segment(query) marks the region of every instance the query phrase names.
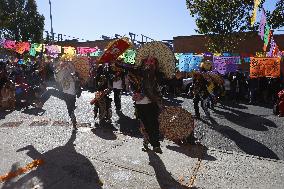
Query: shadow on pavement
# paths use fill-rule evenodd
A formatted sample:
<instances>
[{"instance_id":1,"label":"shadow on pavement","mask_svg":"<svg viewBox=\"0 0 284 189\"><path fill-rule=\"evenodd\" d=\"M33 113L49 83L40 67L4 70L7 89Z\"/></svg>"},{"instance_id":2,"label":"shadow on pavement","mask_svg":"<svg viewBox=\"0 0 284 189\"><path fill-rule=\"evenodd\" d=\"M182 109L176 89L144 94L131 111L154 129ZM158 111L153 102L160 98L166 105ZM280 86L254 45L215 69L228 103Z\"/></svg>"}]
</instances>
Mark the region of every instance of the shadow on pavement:
<instances>
[{"instance_id":1,"label":"shadow on pavement","mask_svg":"<svg viewBox=\"0 0 284 189\"><path fill-rule=\"evenodd\" d=\"M60 91L56 89L51 88L49 89L48 90L43 93L45 94L43 94L41 99L43 102L44 103L52 96L59 98L60 100L64 100L62 93L61 91L60 93Z\"/></svg>"},{"instance_id":2,"label":"shadow on pavement","mask_svg":"<svg viewBox=\"0 0 284 189\"><path fill-rule=\"evenodd\" d=\"M122 134L130 136L139 138L142 137L142 136L139 130L139 124L138 120L134 119L131 118L127 116L122 113L119 113L117 114L119 118L117 121L118 126L119 124L120 129L119 129Z\"/></svg>"},{"instance_id":3,"label":"shadow on pavement","mask_svg":"<svg viewBox=\"0 0 284 189\"><path fill-rule=\"evenodd\" d=\"M258 131L266 131L269 129L266 127L272 127L277 128L277 125L272 121L263 117L248 113L243 112L235 109L229 108L225 106L221 106L222 109L230 111L231 112L229 112L218 110L215 107L214 112L217 114L224 116L224 118L233 123L246 128Z\"/></svg>"},{"instance_id":4,"label":"shadow on pavement","mask_svg":"<svg viewBox=\"0 0 284 189\"><path fill-rule=\"evenodd\" d=\"M32 115L38 116L42 116L45 112L46 111L40 108L30 108L28 109L24 109L22 112L22 113Z\"/></svg>"},{"instance_id":5,"label":"shadow on pavement","mask_svg":"<svg viewBox=\"0 0 284 189\"><path fill-rule=\"evenodd\" d=\"M172 97L166 96L163 100L164 105L167 106L182 106L180 105L184 102L182 100L178 100L178 99Z\"/></svg>"},{"instance_id":6,"label":"shadow on pavement","mask_svg":"<svg viewBox=\"0 0 284 189\"><path fill-rule=\"evenodd\" d=\"M257 141L248 137L244 136L235 130L230 127L218 124L212 117L210 120L212 122L210 123L204 120L200 120L204 123L208 125L214 130L218 132L227 138L231 140L235 141L236 145L243 151L248 154L261 157L274 159L279 160L279 158L274 152L264 145Z\"/></svg>"},{"instance_id":7,"label":"shadow on pavement","mask_svg":"<svg viewBox=\"0 0 284 189\"><path fill-rule=\"evenodd\" d=\"M13 112L12 110L10 111L6 111L0 110L0 120L3 119L5 119L5 117Z\"/></svg>"},{"instance_id":8,"label":"shadow on pavement","mask_svg":"<svg viewBox=\"0 0 284 189\"><path fill-rule=\"evenodd\" d=\"M222 107L223 106L227 106L232 108L243 109L248 109L248 107L243 105L231 102L221 102Z\"/></svg>"},{"instance_id":9,"label":"shadow on pavement","mask_svg":"<svg viewBox=\"0 0 284 189\"><path fill-rule=\"evenodd\" d=\"M16 180L9 180L4 183L2 189L29 188L35 188L33 183L36 183L36 185L40 185L40 188L93 188L100 189L102 184L96 171L92 163L84 156L76 152L75 148L73 143L74 143L76 137L76 133L74 132L68 142L64 146L60 146L56 148L46 152L42 154L31 145L25 147L18 150L17 152L27 150L27 155L33 159L42 159L45 163L34 170ZM13 164L11 171L16 168Z\"/></svg>"},{"instance_id":10,"label":"shadow on pavement","mask_svg":"<svg viewBox=\"0 0 284 189\"><path fill-rule=\"evenodd\" d=\"M116 140L117 138L117 137L114 133L114 131L118 131L117 130L111 123L107 123L101 126L99 125L95 125L97 126L90 131L94 132L92 133L99 137L106 140Z\"/></svg>"},{"instance_id":11,"label":"shadow on pavement","mask_svg":"<svg viewBox=\"0 0 284 189\"><path fill-rule=\"evenodd\" d=\"M168 189L172 188L177 189L183 189L190 188L181 184L173 178L171 174L167 171L165 166L163 162L158 155L151 151L149 151L148 153L147 151L149 158L149 165L153 167L156 175L156 178L158 182L161 189Z\"/></svg>"},{"instance_id":12,"label":"shadow on pavement","mask_svg":"<svg viewBox=\"0 0 284 189\"><path fill-rule=\"evenodd\" d=\"M8 127L12 128L19 127L23 122L24 121L20 121L16 122L8 122L1 124L0 128L3 127Z\"/></svg>"},{"instance_id":13,"label":"shadow on pavement","mask_svg":"<svg viewBox=\"0 0 284 189\"><path fill-rule=\"evenodd\" d=\"M171 146L167 145L166 148L173 151L184 154L189 157L194 158L198 158L203 160L214 161L216 160L216 158L208 154L207 153L208 148L202 145L194 145L176 146Z\"/></svg>"}]
</instances>

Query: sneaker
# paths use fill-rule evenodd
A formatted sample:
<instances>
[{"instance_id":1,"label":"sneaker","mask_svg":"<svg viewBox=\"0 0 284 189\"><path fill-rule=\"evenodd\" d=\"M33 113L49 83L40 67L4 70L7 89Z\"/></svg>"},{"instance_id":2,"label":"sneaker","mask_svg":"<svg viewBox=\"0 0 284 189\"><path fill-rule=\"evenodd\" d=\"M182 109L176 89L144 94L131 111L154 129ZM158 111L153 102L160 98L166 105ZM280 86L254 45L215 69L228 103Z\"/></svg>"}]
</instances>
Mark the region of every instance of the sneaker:
<instances>
[{"instance_id":1,"label":"sneaker","mask_svg":"<svg viewBox=\"0 0 284 189\"><path fill-rule=\"evenodd\" d=\"M35 107L38 108L42 109L43 105L43 103L41 102L37 102L36 104L35 102Z\"/></svg>"},{"instance_id":2,"label":"sneaker","mask_svg":"<svg viewBox=\"0 0 284 189\"><path fill-rule=\"evenodd\" d=\"M157 153L162 154L163 153L160 147L154 147L153 150L156 154Z\"/></svg>"},{"instance_id":3,"label":"sneaker","mask_svg":"<svg viewBox=\"0 0 284 189\"><path fill-rule=\"evenodd\" d=\"M77 131L78 130L77 125L77 124L76 120L72 120L73 132L74 130Z\"/></svg>"},{"instance_id":4,"label":"sneaker","mask_svg":"<svg viewBox=\"0 0 284 189\"><path fill-rule=\"evenodd\" d=\"M146 152L150 150L147 142L143 142L143 146L142 151Z\"/></svg>"},{"instance_id":5,"label":"sneaker","mask_svg":"<svg viewBox=\"0 0 284 189\"><path fill-rule=\"evenodd\" d=\"M197 144L198 141L197 137L196 139L194 135L190 135L186 140L187 143L191 145L193 145Z\"/></svg>"}]
</instances>

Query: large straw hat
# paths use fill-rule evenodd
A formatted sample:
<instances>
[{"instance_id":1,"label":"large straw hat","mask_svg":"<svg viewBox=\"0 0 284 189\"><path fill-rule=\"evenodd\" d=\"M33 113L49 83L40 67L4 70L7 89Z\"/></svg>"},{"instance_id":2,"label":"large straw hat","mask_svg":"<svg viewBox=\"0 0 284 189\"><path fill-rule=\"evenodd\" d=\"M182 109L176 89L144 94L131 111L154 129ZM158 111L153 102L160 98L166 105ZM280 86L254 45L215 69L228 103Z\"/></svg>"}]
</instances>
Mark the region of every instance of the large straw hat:
<instances>
[{"instance_id":1,"label":"large straw hat","mask_svg":"<svg viewBox=\"0 0 284 189\"><path fill-rule=\"evenodd\" d=\"M164 44L164 43L156 41L152 42L150 42L145 44L139 49L138 50L135 62L135 66L141 66L142 62L142 60L147 58L150 57L156 58L158 61L158 67L159 71L164 73L167 78L171 78L175 72L175 58L174 54L169 47Z\"/></svg>"},{"instance_id":2,"label":"large straw hat","mask_svg":"<svg viewBox=\"0 0 284 189\"><path fill-rule=\"evenodd\" d=\"M185 139L187 137L193 132L194 128L194 120L191 114L186 110L181 107L180 107L168 106L170 107L165 107L165 108L162 112L159 117L160 129L161 133L168 139L174 141Z\"/></svg>"},{"instance_id":3,"label":"large straw hat","mask_svg":"<svg viewBox=\"0 0 284 189\"><path fill-rule=\"evenodd\" d=\"M74 60L72 61L74 65L76 71L79 75L80 78L84 80L84 82L87 82L89 78L90 70L90 65L88 57L82 56L78 56L72 59Z\"/></svg>"}]
</instances>

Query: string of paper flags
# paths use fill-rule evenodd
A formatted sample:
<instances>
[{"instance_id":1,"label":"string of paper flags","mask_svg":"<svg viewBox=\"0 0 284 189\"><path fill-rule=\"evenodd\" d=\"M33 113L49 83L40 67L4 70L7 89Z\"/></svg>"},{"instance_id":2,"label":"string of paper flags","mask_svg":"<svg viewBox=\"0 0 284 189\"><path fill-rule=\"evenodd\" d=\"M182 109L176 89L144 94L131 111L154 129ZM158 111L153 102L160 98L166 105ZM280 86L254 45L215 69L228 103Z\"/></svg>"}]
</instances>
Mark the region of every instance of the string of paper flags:
<instances>
[{"instance_id":1,"label":"string of paper flags","mask_svg":"<svg viewBox=\"0 0 284 189\"><path fill-rule=\"evenodd\" d=\"M62 55L63 56L72 57L77 56L81 56L98 57L102 55L104 51L105 50L102 50L98 47L77 47L77 48L70 46L49 45L45 44L36 43L22 42L18 42L13 40L5 39L0 39L0 48L11 50L21 55L25 53L29 54L30 56L35 57L37 54L42 53L52 58L57 58ZM126 63L134 64L135 63L136 51L135 49L128 49L124 54L119 57L125 60L123 61Z\"/></svg>"},{"instance_id":2,"label":"string of paper flags","mask_svg":"<svg viewBox=\"0 0 284 189\"><path fill-rule=\"evenodd\" d=\"M267 47L270 40L270 49L268 53L267 54L268 57L279 57L281 53L278 46L275 41L273 37L273 34L271 30L271 27L268 22L267 19L264 8L262 8L261 11L261 16L260 23L258 31L258 33L263 41L264 41L263 51L265 52L267 51ZM251 19L251 25L253 26L256 20L257 11L260 4L261 0L255 0L254 3L254 8L253 13Z\"/></svg>"}]
</instances>

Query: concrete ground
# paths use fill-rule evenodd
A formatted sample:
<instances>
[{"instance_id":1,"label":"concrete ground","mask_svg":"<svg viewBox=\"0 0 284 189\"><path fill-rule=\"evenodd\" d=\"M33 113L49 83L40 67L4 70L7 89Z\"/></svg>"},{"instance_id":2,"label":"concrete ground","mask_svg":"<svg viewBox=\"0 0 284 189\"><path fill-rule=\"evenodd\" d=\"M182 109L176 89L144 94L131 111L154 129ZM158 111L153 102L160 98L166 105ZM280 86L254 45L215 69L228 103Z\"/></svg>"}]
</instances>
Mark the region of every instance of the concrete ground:
<instances>
[{"instance_id":1,"label":"concrete ground","mask_svg":"<svg viewBox=\"0 0 284 189\"><path fill-rule=\"evenodd\" d=\"M162 142L163 154L156 154L151 151L147 153L141 150L142 141L133 112L132 100L129 96L122 96L123 115L113 114L112 124L102 128L95 127L92 112L92 108L88 103L94 94L86 92L78 99L76 113L80 126L78 133L72 133L72 131L64 102L58 98L54 90L52 96L45 104L42 111L35 109L31 109L6 113L1 113L0 128L0 176L4 175L26 165L36 159L44 159L44 164L15 178L0 183L0 189L15 188L52 188L56 189L73 188L150 188L161 188L165 189L180 188L284 188L283 118L273 116L270 109L248 105L219 105L211 113L212 119L204 118L196 123L196 136L200 139L201 145L192 145L178 146L171 142L166 140ZM169 103L182 106L193 113L191 100L180 98L170 99Z\"/></svg>"}]
</instances>

